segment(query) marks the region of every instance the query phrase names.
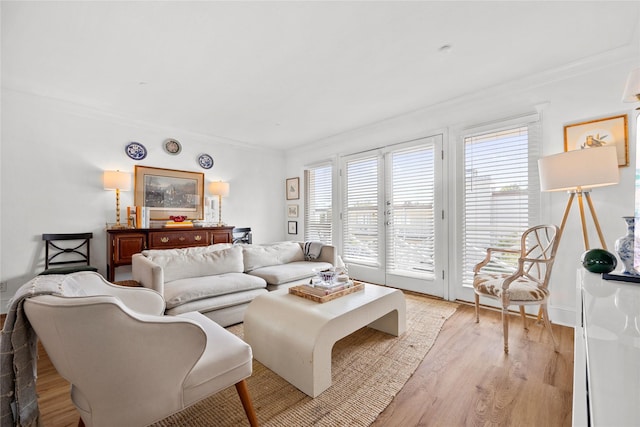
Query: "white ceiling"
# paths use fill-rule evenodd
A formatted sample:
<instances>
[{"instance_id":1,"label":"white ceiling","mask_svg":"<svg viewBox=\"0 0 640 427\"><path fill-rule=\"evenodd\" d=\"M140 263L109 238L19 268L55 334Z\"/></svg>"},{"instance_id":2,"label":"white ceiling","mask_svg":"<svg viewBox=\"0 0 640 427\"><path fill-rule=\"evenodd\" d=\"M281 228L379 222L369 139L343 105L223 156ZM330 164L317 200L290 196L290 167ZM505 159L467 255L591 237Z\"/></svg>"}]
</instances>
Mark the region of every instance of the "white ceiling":
<instances>
[{"instance_id":1,"label":"white ceiling","mask_svg":"<svg viewBox=\"0 0 640 427\"><path fill-rule=\"evenodd\" d=\"M282 149L303 144L522 77L552 69L637 42L640 13L640 1L540 2L432 2L368 2L266 2L149 2L2 2L2 85L8 88L63 99L135 120L139 120L241 142ZM440 50L444 45L452 46L448 53Z\"/></svg>"}]
</instances>

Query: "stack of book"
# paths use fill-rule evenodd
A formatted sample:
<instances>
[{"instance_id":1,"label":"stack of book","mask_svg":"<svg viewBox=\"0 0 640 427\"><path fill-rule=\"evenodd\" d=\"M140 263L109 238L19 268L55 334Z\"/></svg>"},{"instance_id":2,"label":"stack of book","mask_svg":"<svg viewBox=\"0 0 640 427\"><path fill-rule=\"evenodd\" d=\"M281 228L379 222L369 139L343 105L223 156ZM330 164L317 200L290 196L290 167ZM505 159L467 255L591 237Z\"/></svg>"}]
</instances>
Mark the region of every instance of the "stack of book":
<instances>
[{"instance_id":1,"label":"stack of book","mask_svg":"<svg viewBox=\"0 0 640 427\"><path fill-rule=\"evenodd\" d=\"M150 210L148 207L138 206L127 206L127 222L128 228L149 228L150 224Z\"/></svg>"},{"instance_id":2,"label":"stack of book","mask_svg":"<svg viewBox=\"0 0 640 427\"><path fill-rule=\"evenodd\" d=\"M194 226L192 222L193 221L183 221L179 222L171 221L167 221L164 225L164 227L171 228L187 228L192 227Z\"/></svg>"}]
</instances>

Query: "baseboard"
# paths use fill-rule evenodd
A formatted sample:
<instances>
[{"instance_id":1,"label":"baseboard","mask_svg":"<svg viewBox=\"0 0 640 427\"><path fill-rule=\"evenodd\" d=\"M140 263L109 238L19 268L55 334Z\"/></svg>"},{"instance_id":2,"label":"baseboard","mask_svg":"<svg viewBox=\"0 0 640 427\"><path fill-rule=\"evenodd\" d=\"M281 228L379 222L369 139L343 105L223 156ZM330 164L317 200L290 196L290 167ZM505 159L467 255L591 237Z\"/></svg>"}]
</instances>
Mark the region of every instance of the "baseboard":
<instances>
[{"instance_id":1,"label":"baseboard","mask_svg":"<svg viewBox=\"0 0 640 427\"><path fill-rule=\"evenodd\" d=\"M548 306L549 315L555 325L556 324L568 327L575 328L575 322L576 316L575 311L571 308L566 307ZM487 305L481 303L480 307L484 309L500 312L500 308L495 306ZM472 306L476 305L472 302L461 300L455 300L456 303ZM510 306L509 312L519 315L519 310L514 306ZM527 317L535 319L538 316L527 313Z\"/></svg>"},{"instance_id":2,"label":"baseboard","mask_svg":"<svg viewBox=\"0 0 640 427\"><path fill-rule=\"evenodd\" d=\"M558 306L549 306L548 308L550 317L554 323L565 326L575 328L576 320L576 312L574 308Z\"/></svg>"}]
</instances>

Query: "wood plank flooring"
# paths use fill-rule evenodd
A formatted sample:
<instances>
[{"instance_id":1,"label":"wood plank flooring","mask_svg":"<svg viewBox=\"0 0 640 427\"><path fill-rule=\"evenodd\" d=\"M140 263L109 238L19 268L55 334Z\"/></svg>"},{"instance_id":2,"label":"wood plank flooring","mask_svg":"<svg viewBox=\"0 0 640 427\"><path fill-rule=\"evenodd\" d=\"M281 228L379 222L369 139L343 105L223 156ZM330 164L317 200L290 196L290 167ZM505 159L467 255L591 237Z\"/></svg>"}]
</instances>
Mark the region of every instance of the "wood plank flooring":
<instances>
[{"instance_id":1,"label":"wood plank flooring","mask_svg":"<svg viewBox=\"0 0 640 427\"><path fill-rule=\"evenodd\" d=\"M555 354L549 335L542 326L530 321L529 332L524 331L520 319L515 314L511 317L510 334L510 353L506 356L502 350L502 326L499 312L482 309L479 325L475 323L474 307L462 304L454 315L446 322L432 349L400 392L372 426L391 426L570 426L572 413L573 345L573 328L554 325L554 331L560 345L560 352ZM70 400L68 383L58 375L41 347L38 365L38 384L39 402L45 427L77 426L78 416Z\"/></svg>"},{"instance_id":2,"label":"wood plank flooring","mask_svg":"<svg viewBox=\"0 0 640 427\"><path fill-rule=\"evenodd\" d=\"M551 338L542 326L530 320L528 332L523 329L521 321L515 313L510 319L510 352L506 356L503 351L502 323L500 312L484 309L480 312L480 323L476 324L474 306L462 305L445 324L434 345L412 377L372 426L571 426L572 416L573 362L573 328L553 325L554 333L559 342L559 353L554 352Z\"/></svg>"}]
</instances>

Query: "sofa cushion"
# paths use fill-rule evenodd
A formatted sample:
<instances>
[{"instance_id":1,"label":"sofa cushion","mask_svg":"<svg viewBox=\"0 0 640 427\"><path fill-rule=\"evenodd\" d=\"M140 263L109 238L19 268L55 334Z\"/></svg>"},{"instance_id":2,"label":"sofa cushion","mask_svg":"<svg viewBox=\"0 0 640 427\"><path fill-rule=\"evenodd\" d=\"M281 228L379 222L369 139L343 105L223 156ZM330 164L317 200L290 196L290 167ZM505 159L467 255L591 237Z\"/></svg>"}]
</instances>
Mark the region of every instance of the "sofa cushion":
<instances>
[{"instance_id":1,"label":"sofa cushion","mask_svg":"<svg viewBox=\"0 0 640 427\"><path fill-rule=\"evenodd\" d=\"M333 267L330 263L323 262L301 261L297 261L281 265L276 265L264 267L252 270L248 274L263 278L269 284L274 285L278 285L306 278L314 276L316 274L311 269L316 268L325 269Z\"/></svg>"},{"instance_id":2,"label":"sofa cushion","mask_svg":"<svg viewBox=\"0 0 640 427\"><path fill-rule=\"evenodd\" d=\"M241 273L244 269L242 249L239 247L231 247L226 249L200 253L186 253L159 255L154 255L149 258L163 268L165 284L180 279L215 275L226 273Z\"/></svg>"},{"instance_id":3,"label":"sofa cushion","mask_svg":"<svg viewBox=\"0 0 640 427\"><path fill-rule=\"evenodd\" d=\"M166 310L166 314L173 315L195 311L203 313L249 303L255 298L262 294L268 293L267 289L263 288L255 289L212 297L188 302L170 309Z\"/></svg>"},{"instance_id":4,"label":"sofa cushion","mask_svg":"<svg viewBox=\"0 0 640 427\"><path fill-rule=\"evenodd\" d=\"M233 243L220 243L207 246L198 246L185 248L163 249L150 249L140 252L145 256L152 260L156 256L167 256L191 254L197 254L217 251L227 249L233 247Z\"/></svg>"},{"instance_id":5,"label":"sofa cushion","mask_svg":"<svg viewBox=\"0 0 640 427\"><path fill-rule=\"evenodd\" d=\"M195 277L176 280L165 283L164 292L164 296L166 303L166 308L170 309L189 302L203 299L255 289L261 289L266 287L266 282L262 279L258 277L236 272L200 277Z\"/></svg>"},{"instance_id":6,"label":"sofa cushion","mask_svg":"<svg viewBox=\"0 0 640 427\"><path fill-rule=\"evenodd\" d=\"M244 271L249 272L257 268L276 265L284 264L297 261L304 261L304 255L300 244L295 242L281 242L268 245L247 245L242 247L244 259Z\"/></svg>"}]
</instances>

